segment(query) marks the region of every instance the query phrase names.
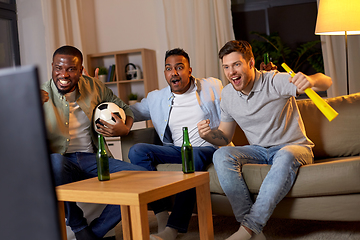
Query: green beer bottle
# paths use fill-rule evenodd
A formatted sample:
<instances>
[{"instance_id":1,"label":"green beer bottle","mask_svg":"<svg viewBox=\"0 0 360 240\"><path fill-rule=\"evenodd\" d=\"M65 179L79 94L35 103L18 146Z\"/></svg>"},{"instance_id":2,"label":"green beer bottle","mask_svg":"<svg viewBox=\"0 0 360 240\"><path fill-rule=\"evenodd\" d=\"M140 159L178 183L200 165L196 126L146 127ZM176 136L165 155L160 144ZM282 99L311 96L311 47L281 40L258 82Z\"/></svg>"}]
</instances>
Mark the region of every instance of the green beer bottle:
<instances>
[{"instance_id":1,"label":"green beer bottle","mask_svg":"<svg viewBox=\"0 0 360 240\"><path fill-rule=\"evenodd\" d=\"M181 149L182 163L182 169L184 173L193 173L195 168L194 163L193 150L192 145L191 145L189 140L188 129L187 127L183 127L183 141Z\"/></svg>"},{"instance_id":2,"label":"green beer bottle","mask_svg":"<svg viewBox=\"0 0 360 240\"><path fill-rule=\"evenodd\" d=\"M98 180L101 181L105 181L110 180L109 165L109 161L106 149L103 135L99 134L98 135L98 151L96 155L97 164Z\"/></svg>"},{"instance_id":3,"label":"green beer bottle","mask_svg":"<svg viewBox=\"0 0 360 240\"><path fill-rule=\"evenodd\" d=\"M269 58L269 54L267 53L265 53L264 56L264 64L266 65L270 62Z\"/></svg>"}]
</instances>

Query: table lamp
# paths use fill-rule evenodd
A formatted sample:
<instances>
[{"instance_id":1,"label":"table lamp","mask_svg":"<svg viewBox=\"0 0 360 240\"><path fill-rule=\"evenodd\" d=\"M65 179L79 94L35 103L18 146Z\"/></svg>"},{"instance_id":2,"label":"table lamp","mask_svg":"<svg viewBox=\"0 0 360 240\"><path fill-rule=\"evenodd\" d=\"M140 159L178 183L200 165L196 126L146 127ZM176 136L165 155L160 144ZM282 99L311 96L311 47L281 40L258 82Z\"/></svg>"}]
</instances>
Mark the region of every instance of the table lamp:
<instances>
[{"instance_id":1,"label":"table lamp","mask_svg":"<svg viewBox=\"0 0 360 240\"><path fill-rule=\"evenodd\" d=\"M347 35L356 35L360 34L360 0L320 0L318 9L318 13L316 25L315 34L320 35L345 35L346 64L347 94L349 94L349 87L348 64L348 52Z\"/></svg>"}]
</instances>

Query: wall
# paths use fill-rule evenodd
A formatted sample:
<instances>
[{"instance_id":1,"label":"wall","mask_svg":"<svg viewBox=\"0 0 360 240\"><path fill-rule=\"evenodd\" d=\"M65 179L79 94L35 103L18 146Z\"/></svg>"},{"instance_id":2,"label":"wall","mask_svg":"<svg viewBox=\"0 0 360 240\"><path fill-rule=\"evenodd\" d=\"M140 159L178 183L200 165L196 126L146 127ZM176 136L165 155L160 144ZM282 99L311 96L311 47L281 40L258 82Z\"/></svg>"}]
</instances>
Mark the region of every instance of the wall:
<instances>
[{"instance_id":1,"label":"wall","mask_svg":"<svg viewBox=\"0 0 360 240\"><path fill-rule=\"evenodd\" d=\"M107 0L105 5L103 0L94 0L95 16L95 27L97 35L97 49L93 52L104 52L142 48L147 48L155 50L157 59L159 88L167 86L163 73L164 69L164 57L167 46L165 28L164 17L162 9L162 1L158 0L133 0L129 1Z\"/></svg>"},{"instance_id":2,"label":"wall","mask_svg":"<svg viewBox=\"0 0 360 240\"><path fill-rule=\"evenodd\" d=\"M157 0L94 0L88 2L94 5L84 5L90 12L94 11L94 16L84 14L82 20L84 25L82 42L87 54L100 52L104 52L140 48L148 48L156 51L159 88L167 86L163 73L164 65L164 55L167 47L164 18L162 7L162 0ZM22 65L35 64L39 66L41 73L41 82L44 82L51 77L51 73L46 72L47 63L45 59L46 54L45 49L45 34L41 4L41 0L17 0L20 50Z\"/></svg>"}]
</instances>

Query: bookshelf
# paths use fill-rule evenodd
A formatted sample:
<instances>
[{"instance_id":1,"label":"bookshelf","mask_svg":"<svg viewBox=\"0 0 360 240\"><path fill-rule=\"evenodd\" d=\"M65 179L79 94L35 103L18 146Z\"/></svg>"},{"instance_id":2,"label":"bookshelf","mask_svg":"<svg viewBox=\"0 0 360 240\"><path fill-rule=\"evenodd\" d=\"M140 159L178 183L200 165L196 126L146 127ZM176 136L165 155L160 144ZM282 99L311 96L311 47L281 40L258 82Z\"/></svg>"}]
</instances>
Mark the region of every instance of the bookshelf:
<instances>
[{"instance_id":1,"label":"bookshelf","mask_svg":"<svg viewBox=\"0 0 360 240\"><path fill-rule=\"evenodd\" d=\"M155 51L144 48L140 49L136 49L120 51L91 54L87 55L87 60L89 72L90 74L94 72L97 67L105 67L108 69L111 65L115 64L115 81L105 82L106 85L120 98L128 105L129 101L128 96L132 93L137 93L139 102L144 97L146 97L147 93L158 88L158 81L156 59ZM126 71L125 67L128 63L132 63L141 68L142 75L140 79L126 80Z\"/></svg>"}]
</instances>

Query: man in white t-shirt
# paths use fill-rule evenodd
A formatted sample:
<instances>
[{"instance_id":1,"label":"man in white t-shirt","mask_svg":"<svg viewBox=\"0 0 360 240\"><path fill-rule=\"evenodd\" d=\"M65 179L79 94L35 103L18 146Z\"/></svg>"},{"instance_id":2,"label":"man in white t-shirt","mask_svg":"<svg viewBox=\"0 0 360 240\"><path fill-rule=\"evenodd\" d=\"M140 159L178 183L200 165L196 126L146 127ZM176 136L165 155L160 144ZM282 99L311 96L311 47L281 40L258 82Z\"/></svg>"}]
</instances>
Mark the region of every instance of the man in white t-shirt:
<instances>
[{"instance_id":1,"label":"man in white t-shirt","mask_svg":"<svg viewBox=\"0 0 360 240\"><path fill-rule=\"evenodd\" d=\"M195 171L200 171L205 169L208 164L212 162L212 156L217 148L200 137L197 128L197 123L205 119L211 119L211 128L217 128L220 121L220 99L222 87L220 80L214 78L200 79L195 78L191 75L192 71L188 54L182 49L176 48L166 52L165 59L165 77L169 85L168 87L150 92L140 103L130 106L134 114L134 121L138 121L151 120L164 146L142 143L136 144L129 150L129 158L132 163L146 168L153 171L156 170L156 165L162 163L181 163L182 127L188 127L190 141L193 147L195 166ZM178 194L177 193L171 215L169 216L166 210L166 205L161 209L154 209L159 224L158 228L159 232L157 235L151 235L151 239L156 239L171 240L176 238L178 232L186 232L189 223L196 199L195 188Z\"/></svg>"}]
</instances>

